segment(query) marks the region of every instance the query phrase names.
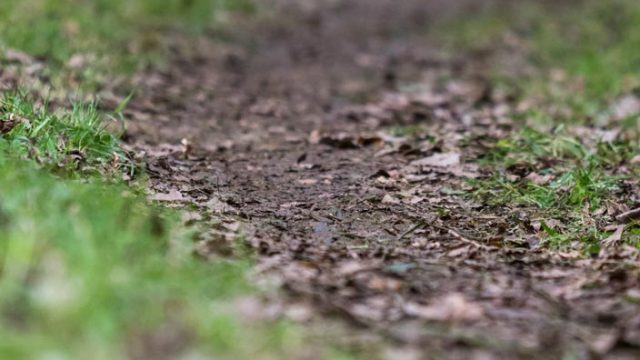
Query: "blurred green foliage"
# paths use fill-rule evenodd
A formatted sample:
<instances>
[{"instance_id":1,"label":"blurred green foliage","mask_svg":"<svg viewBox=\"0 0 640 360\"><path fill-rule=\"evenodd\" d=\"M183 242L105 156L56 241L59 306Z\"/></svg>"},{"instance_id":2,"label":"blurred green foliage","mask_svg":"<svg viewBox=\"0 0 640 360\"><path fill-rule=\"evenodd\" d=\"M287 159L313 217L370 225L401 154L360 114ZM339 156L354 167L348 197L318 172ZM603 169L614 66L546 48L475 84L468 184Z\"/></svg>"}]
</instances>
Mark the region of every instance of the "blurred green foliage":
<instances>
[{"instance_id":1,"label":"blurred green foliage","mask_svg":"<svg viewBox=\"0 0 640 360\"><path fill-rule=\"evenodd\" d=\"M41 99L15 92L0 94L0 359L56 359L193 358L281 358L283 351L296 344L298 338L287 324L275 322L243 323L233 301L239 296L249 296L253 290L245 279L251 259L196 260L192 254L196 229L184 227L179 220L179 214L149 203L137 184L127 185L119 179L137 170L110 125L117 124L118 113L126 104L121 104L113 115L102 113L94 103L72 105L68 108L50 107ZM94 55L90 70L112 76L119 71L130 71L160 54L170 31L199 32L214 22L216 14L223 9L251 11L250 2L227 0L108 0L5 0L0 3L0 46L11 47L44 59L53 75L59 74L74 55Z\"/></svg>"},{"instance_id":2,"label":"blurred green foliage","mask_svg":"<svg viewBox=\"0 0 640 360\"><path fill-rule=\"evenodd\" d=\"M612 99L640 88L640 10L640 2L633 0L615 0L609 1L583 0L563 3L525 2L502 3L499 8L488 7L476 13L474 17L466 17L447 25L449 43L456 49L490 49L499 46L510 33L526 50L531 64L542 70L550 71L560 69L570 76L574 86L563 93L550 90L550 79L546 76L524 79L510 79L528 96L539 96L543 93L572 108L575 117L560 119L564 121L585 122L588 117L600 117L605 107ZM503 69L492 69L497 73L502 73Z\"/></svg>"},{"instance_id":3,"label":"blurred green foliage","mask_svg":"<svg viewBox=\"0 0 640 360\"><path fill-rule=\"evenodd\" d=\"M174 358L190 353L207 357L232 353L234 358L250 358L257 353L276 353L284 343L295 341L285 326L256 324L250 327L242 324L230 305L232 297L248 293L249 287L244 278L248 263L244 261L201 262L193 260L188 233L181 229L173 215L148 205L123 186L88 184L54 178L32 164L0 156L0 319L0 359L87 359L152 358L159 350Z\"/></svg>"},{"instance_id":4,"label":"blurred green foliage","mask_svg":"<svg viewBox=\"0 0 640 360\"><path fill-rule=\"evenodd\" d=\"M142 62L153 61L160 49L168 43L162 38L171 30L177 29L181 31L198 32L212 25L219 14L224 11L251 11L253 7L250 0L3 0L0 4L0 45L21 50L32 55L45 58L51 64L63 64L76 54L98 56L92 61L97 65L119 70L130 71Z\"/></svg>"}]
</instances>

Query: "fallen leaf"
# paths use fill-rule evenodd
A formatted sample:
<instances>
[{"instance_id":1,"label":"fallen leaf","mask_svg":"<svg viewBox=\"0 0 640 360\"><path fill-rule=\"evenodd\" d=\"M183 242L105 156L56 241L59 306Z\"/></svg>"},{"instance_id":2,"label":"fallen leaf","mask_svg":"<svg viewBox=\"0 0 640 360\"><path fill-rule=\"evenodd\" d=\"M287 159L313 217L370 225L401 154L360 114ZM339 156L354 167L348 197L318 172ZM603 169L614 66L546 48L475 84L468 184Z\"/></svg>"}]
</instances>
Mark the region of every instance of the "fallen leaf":
<instances>
[{"instance_id":1,"label":"fallen leaf","mask_svg":"<svg viewBox=\"0 0 640 360\"><path fill-rule=\"evenodd\" d=\"M152 196L151 199L157 201L175 202L180 201L184 201L185 199L182 194L177 190L173 189L168 193L157 193Z\"/></svg>"},{"instance_id":2,"label":"fallen leaf","mask_svg":"<svg viewBox=\"0 0 640 360\"><path fill-rule=\"evenodd\" d=\"M590 350L596 354L603 355L607 354L615 347L618 342L620 338L620 333L615 330L604 330L598 333L582 336L586 344L588 344Z\"/></svg>"},{"instance_id":3,"label":"fallen leaf","mask_svg":"<svg viewBox=\"0 0 640 360\"><path fill-rule=\"evenodd\" d=\"M449 152L445 153L440 153L424 158L411 162L411 165L417 166L436 167L448 167L455 166L460 164L460 154L456 152Z\"/></svg>"},{"instance_id":4,"label":"fallen leaf","mask_svg":"<svg viewBox=\"0 0 640 360\"><path fill-rule=\"evenodd\" d=\"M311 131L311 132L308 138L309 143L313 144L317 144L319 143L321 139L321 135L319 130L316 129L316 130Z\"/></svg>"},{"instance_id":5,"label":"fallen leaf","mask_svg":"<svg viewBox=\"0 0 640 360\"><path fill-rule=\"evenodd\" d=\"M321 137L318 142L322 144L341 149L354 149L362 147L366 147L374 145L379 145L384 144L384 140L380 137L376 135L368 136L359 136L356 138L344 133L334 135Z\"/></svg>"},{"instance_id":6,"label":"fallen leaf","mask_svg":"<svg viewBox=\"0 0 640 360\"><path fill-rule=\"evenodd\" d=\"M533 184L540 185L545 185L552 181L554 179L554 175L551 174L543 175L538 174L538 173L533 172L528 175L525 179L532 182Z\"/></svg>"},{"instance_id":7,"label":"fallen leaf","mask_svg":"<svg viewBox=\"0 0 640 360\"><path fill-rule=\"evenodd\" d=\"M620 242L625 229L625 225L619 225L615 227L615 229L614 233L602 241L603 246L607 247L611 247L615 245Z\"/></svg>"},{"instance_id":8,"label":"fallen leaf","mask_svg":"<svg viewBox=\"0 0 640 360\"><path fill-rule=\"evenodd\" d=\"M410 204L415 205L420 203L425 200L425 197L415 196L413 196L409 201Z\"/></svg>"},{"instance_id":9,"label":"fallen leaf","mask_svg":"<svg viewBox=\"0 0 640 360\"><path fill-rule=\"evenodd\" d=\"M404 309L405 314L427 320L434 321L459 322L471 322L479 320L483 318L484 314L482 307L465 299L464 295L457 293L452 293L436 300L431 304L426 306L416 303L411 303L405 304Z\"/></svg>"},{"instance_id":10,"label":"fallen leaf","mask_svg":"<svg viewBox=\"0 0 640 360\"><path fill-rule=\"evenodd\" d=\"M344 134L339 134L335 136L326 136L321 138L319 142L321 144L327 145L335 148L342 149L355 149L359 147L354 138L348 135Z\"/></svg>"},{"instance_id":11,"label":"fallen leaf","mask_svg":"<svg viewBox=\"0 0 640 360\"><path fill-rule=\"evenodd\" d=\"M616 217L616 220L620 223L627 223L635 220L640 219L640 208L636 208L621 214Z\"/></svg>"},{"instance_id":12,"label":"fallen leaf","mask_svg":"<svg viewBox=\"0 0 640 360\"><path fill-rule=\"evenodd\" d=\"M375 291L382 292L388 291L395 292L399 291L403 285L402 281L390 277L386 277L378 275L375 275L368 281L367 286L368 288Z\"/></svg>"},{"instance_id":13,"label":"fallen leaf","mask_svg":"<svg viewBox=\"0 0 640 360\"><path fill-rule=\"evenodd\" d=\"M615 119L621 120L640 113L640 98L632 95L628 95L618 100L614 105L611 110Z\"/></svg>"},{"instance_id":14,"label":"fallen leaf","mask_svg":"<svg viewBox=\"0 0 640 360\"><path fill-rule=\"evenodd\" d=\"M304 303L297 303L295 304L289 304L285 310L285 314L286 318L290 320L298 323L311 321L315 315L314 309L311 305Z\"/></svg>"},{"instance_id":15,"label":"fallen leaf","mask_svg":"<svg viewBox=\"0 0 640 360\"><path fill-rule=\"evenodd\" d=\"M5 60L9 62L13 62L23 64L29 64L34 62L33 58L29 55L23 52L12 49L6 49L2 57Z\"/></svg>"},{"instance_id":16,"label":"fallen leaf","mask_svg":"<svg viewBox=\"0 0 640 360\"><path fill-rule=\"evenodd\" d=\"M72 69L80 69L86 66L89 61L87 60L89 60L85 55L81 54L74 54L67 62L67 66Z\"/></svg>"},{"instance_id":17,"label":"fallen leaf","mask_svg":"<svg viewBox=\"0 0 640 360\"><path fill-rule=\"evenodd\" d=\"M381 201L384 204L400 204L400 200L396 198L389 194L386 194Z\"/></svg>"},{"instance_id":18,"label":"fallen leaf","mask_svg":"<svg viewBox=\"0 0 640 360\"><path fill-rule=\"evenodd\" d=\"M298 179L297 182L298 183L302 185L308 186L310 185L314 185L318 183L318 180L316 179Z\"/></svg>"},{"instance_id":19,"label":"fallen leaf","mask_svg":"<svg viewBox=\"0 0 640 360\"><path fill-rule=\"evenodd\" d=\"M364 147L366 147L374 145L380 145L384 144L384 140L381 137L377 136L359 136L356 141L357 145Z\"/></svg>"},{"instance_id":20,"label":"fallen leaf","mask_svg":"<svg viewBox=\"0 0 640 360\"><path fill-rule=\"evenodd\" d=\"M7 120L9 121L0 121L0 134L6 134L8 133L15 127L16 123L17 122L13 121Z\"/></svg>"},{"instance_id":21,"label":"fallen leaf","mask_svg":"<svg viewBox=\"0 0 640 360\"><path fill-rule=\"evenodd\" d=\"M184 158L188 157L191 153L193 149L193 147L189 139L185 138L184 137L181 141L181 151Z\"/></svg>"}]
</instances>

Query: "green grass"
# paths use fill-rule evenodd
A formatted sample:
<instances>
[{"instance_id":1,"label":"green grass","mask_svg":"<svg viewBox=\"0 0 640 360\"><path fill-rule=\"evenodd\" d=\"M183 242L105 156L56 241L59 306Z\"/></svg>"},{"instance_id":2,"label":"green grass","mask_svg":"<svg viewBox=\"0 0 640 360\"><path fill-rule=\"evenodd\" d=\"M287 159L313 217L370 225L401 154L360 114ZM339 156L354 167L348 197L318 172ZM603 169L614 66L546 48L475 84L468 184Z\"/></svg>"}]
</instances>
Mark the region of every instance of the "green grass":
<instances>
[{"instance_id":1,"label":"green grass","mask_svg":"<svg viewBox=\"0 0 640 360\"><path fill-rule=\"evenodd\" d=\"M0 151L15 157L34 160L52 170L72 174L84 174L93 173L105 175L124 170L132 173L135 168L123 150L116 135L106 130L106 126L111 122L118 125L117 116L102 115L97 109L95 103L85 104L74 104L71 109L61 109L51 112L46 105L35 106L33 98L17 93L9 93L0 98L0 119L5 125L5 134L0 140Z\"/></svg>"},{"instance_id":2,"label":"green grass","mask_svg":"<svg viewBox=\"0 0 640 360\"><path fill-rule=\"evenodd\" d=\"M622 185L636 179L640 174L637 164L630 163L631 159L640 154L640 114L632 113L623 118L616 117L614 109L623 97L638 96L640 82L640 2L632 0L615 0L611 1L583 0L559 4L538 2L503 4L498 7L486 7L472 18L466 18L447 25L449 45L472 56L495 53L496 59L503 55L497 50L507 48L507 56L520 60L518 67L534 71L520 72L507 67L489 66L486 71L491 81L515 96L520 105L511 115L517 130L503 138L494 140L493 145L478 160L489 175L485 178L471 181L475 197L489 206L523 208L541 219L547 244L562 248L581 242L589 252L609 233L603 229L612 219L602 215L609 204L638 205L629 202ZM620 131L615 140L595 140L584 134L596 134L597 129L603 131ZM631 226L625 234L625 241L638 245L637 236ZM565 225L558 229L544 223L555 218ZM532 181L546 176L549 181L538 183ZM494 64L504 64L500 61L490 61Z\"/></svg>"},{"instance_id":3,"label":"green grass","mask_svg":"<svg viewBox=\"0 0 640 360\"><path fill-rule=\"evenodd\" d=\"M545 210L578 210L586 207L590 211L597 211L606 200L612 200L613 196L607 196L616 193L619 189L617 185L617 177L607 175L596 167L576 168L558 175L547 184L541 185L528 180L516 181L510 181L505 177L495 176L482 183L470 180L471 185L477 185L476 195L485 196L487 203L499 205L504 204L519 204L532 205Z\"/></svg>"},{"instance_id":4,"label":"green grass","mask_svg":"<svg viewBox=\"0 0 640 360\"><path fill-rule=\"evenodd\" d=\"M125 187L98 183L84 184L51 176L32 164L0 158L0 228L2 235L0 252L0 358L29 359L51 356L62 359L94 358L99 359L126 358L145 338L160 336L162 331L174 331L184 337L176 346L175 352L197 351L210 356L214 354L233 354L233 358L247 358L258 352L276 352L286 341L287 329L274 324L261 332L260 324L245 326L230 311L230 302L236 296L251 292L244 275L249 264L245 261L220 261L207 263L194 260L188 233L178 225L173 215L149 205Z\"/></svg>"},{"instance_id":5,"label":"green grass","mask_svg":"<svg viewBox=\"0 0 640 360\"><path fill-rule=\"evenodd\" d=\"M505 42L505 38L516 39L522 49L510 50L524 52L529 62L540 71L525 79L519 73L515 77L499 68L489 69L501 80L519 89L525 98L537 100L527 118L535 117L553 122L566 122L607 125L611 102L623 95L631 93L640 87L640 54L637 50L640 46L640 3L634 0L615 0L611 1L584 0L563 4L544 4L540 2L504 4L499 8L490 8L471 19L467 18L447 25L449 44L457 49L489 49L498 47ZM538 107L560 108L564 111L550 111ZM635 124L636 117L628 122Z\"/></svg>"},{"instance_id":6,"label":"green grass","mask_svg":"<svg viewBox=\"0 0 640 360\"><path fill-rule=\"evenodd\" d=\"M177 220L180 215L149 203L141 194L140 168L121 147L118 136L121 105L113 115L102 113L95 103L76 103L67 108L48 106L45 100L18 92L0 94L0 287L0 358L25 359L43 358L76 359L89 357L98 359L203 356L210 358L279 358L296 344L298 336L291 333L291 326L278 322L244 323L233 307L234 299L256 292L246 281L250 258L208 262L192 257L195 228L186 228ZM108 76L130 71L162 55L163 37L169 31L196 32L209 25L218 8L248 4L240 1L74 1L74 6L59 0L10 1L0 3L0 43L44 59L52 76L67 77L65 64L75 54L87 56L96 61L83 69L84 81L98 73ZM121 179L133 180L133 185L126 185Z\"/></svg>"},{"instance_id":7,"label":"green grass","mask_svg":"<svg viewBox=\"0 0 640 360\"><path fill-rule=\"evenodd\" d=\"M108 359L141 356L153 357L154 351L176 351L175 356L189 352L209 356L226 356L230 358L275 357L297 341L287 325L276 323L244 324L232 310L233 298L253 293L245 278L250 262L246 259L206 262L193 258L193 230L184 228L177 220L178 215L148 203L138 193L137 188L124 185L116 175L129 174L136 167L129 162L116 137L103 128L114 117L98 113L93 105L74 107L68 110L47 111L23 96L14 94L5 96L0 107L0 121L14 123L11 128L0 135L0 324L0 358L25 359L52 357L63 359L91 358ZM144 345L168 332L177 334L179 339L170 350L162 350L163 343Z\"/></svg>"},{"instance_id":8,"label":"green grass","mask_svg":"<svg viewBox=\"0 0 640 360\"><path fill-rule=\"evenodd\" d=\"M597 243L606 237L607 233L601 229L612 220L608 217L599 216L612 204L634 206L625 192L623 183L632 181L640 175L640 166L631 163L631 159L638 154L638 144L630 141L588 141L560 127L553 132L545 133L527 127L506 138L496 139L491 149L481 156L478 161L490 175L485 178L468 180L473 189L472 196L489 206L526 209L535 217L542 219L544 232L547 236L546 243L556 247L565 247L577 240L589 251L593 251ZM558 219L565 225L563 229L555 229L544 224L545 219ZM629 242L640 245L636 236L630 231L625 238Z\"/></svg>"},{"instance_id":9,"label":"green grass","mask_svg":"<svg viewBox=\"0 0 640 360\"><path fill-rule=\"evenodd\" d=\"M17 49L42 59L52 68L50 75L59 82L78 83L90 89L94 88L106 79L118 73L130 74L134 70L147 64L157 64L163 61L172 31L195 34L212 25L222 11L251 11L252 3L248 0L3 0L0 4L0 48L5 47ZM84 60L71 67L69 61L73 56Z\"/></svg>"},{"instance_id":10,"label":"green grass","mask_svg":"<svg viewBox=\"0 0 640 360\"><path fill-rule=\"evenodd\" d=\"M640 54L637 50L640 46L640 5L637 1L627 0L616 0L606 2L592 1L566 9L562 12L562 18L551 17L551 21L542 21L537 27L533 37L536 48L535 59L540 64L550 64L564 68L572 75L580 77L584 81L583 96L588 100L598 100L617 96L629 90L630 86L638 86L640 61Z\"/></svg>"},{"instance_id":11,"label":"green grass","mask_svg":"<svg viewBox=\"0 0 640 360\"><path fill-rule=\"evenodd\" d=\"M560 165L575 164L583 166L588 163L596 163L600 166L614 169L622 165L627 165L640 150L640 144L635 140L623 139L609 140L597 137L596 132L593 139L586 139L571 132L576 130L561 125L550 131L540 131L529 127L525 127L515 132L511 133L510 137L495 139L491 148L480 157L480 162L484 164L498 166L505 169L511 166L524 165L535 167L540 163Z\"/></svg>"}]
</instances>

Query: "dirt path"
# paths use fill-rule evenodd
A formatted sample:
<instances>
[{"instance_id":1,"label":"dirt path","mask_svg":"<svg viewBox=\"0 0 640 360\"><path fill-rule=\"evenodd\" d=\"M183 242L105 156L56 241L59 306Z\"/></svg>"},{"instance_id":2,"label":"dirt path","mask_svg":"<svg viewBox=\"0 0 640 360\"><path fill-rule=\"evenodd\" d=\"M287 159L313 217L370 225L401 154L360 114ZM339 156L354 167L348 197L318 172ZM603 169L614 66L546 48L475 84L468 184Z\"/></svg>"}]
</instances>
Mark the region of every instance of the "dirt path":
<instances>
[{"instance_id":1,"label":"dirt path","mask_svg":"<svg viewBox=\"0 0 640 360\"><path fill-rule=\"evenodd\" d=\"M633 346L640 344L640 319L637 305L624 299L638 298L637 253L632 251L598 259L582 259L579 254L550 252L538 249L525 214L471 202L465 195L465 179L484 176L474 160L483 151L482 136L500 136L513 130L502 114L511 106L509 99L493 90L482 77L480 59L461 61L443 56L426 41L431 8L420 1L365 0L344 2L331 0L320 5L294 6L282 1L274 16L235 29L232 41L203 40L189 56L179 54L168 72L147 74L140 81L142 92L130 107L129 143L147 156L152 188L157 198L203 209L223 222L200 240L197 251L204 257L232 252L229 239L240 222L249 242L259 253L259 271L277 276L293 303L312 302L321 314L336 313L358 326L377 333L421 358L560 358L570 354L586 359L604 354L626 358L638 356Z\"/></svg>"}]
</instances>

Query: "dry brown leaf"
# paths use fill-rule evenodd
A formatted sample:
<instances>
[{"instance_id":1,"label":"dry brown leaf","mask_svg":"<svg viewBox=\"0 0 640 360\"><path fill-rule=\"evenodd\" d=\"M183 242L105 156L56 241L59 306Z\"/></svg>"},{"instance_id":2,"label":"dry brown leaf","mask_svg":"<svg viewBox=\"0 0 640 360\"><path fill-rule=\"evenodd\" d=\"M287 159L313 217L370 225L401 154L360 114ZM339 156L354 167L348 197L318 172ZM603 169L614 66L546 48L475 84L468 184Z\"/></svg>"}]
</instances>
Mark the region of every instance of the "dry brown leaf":
<instances>
[{"instance_id":1,"label":"dry brown leaf","mask_svg":"<svg viewBox=\"0 0 640 360\"><path fill-rule=\"evenodd\" d=\"M456 152L449 152L445 153L440 153L424 158L411 162L411 165L415 166L438 167L450 167L455 166L460 164L460 154Z\"/></svg>"},{"instance_id":2,"label":"dry brown leaf","mask_svg":"<svg viewBox=\"0 0 640 360\"><path fill-rule=\"evenodd\" d=\"M181 193L180 191L173 189L168 193L157 193L152 196L151 199L157 201L176 202L180 201L184 201L185 199Z\"/></svg>"},{"instance_id":3,"label":"dry brown leaf","mask_svg":"<svg viewBox=\"0 0 640 360\"><path fill-rule=\"evenodd\" d=\"M537 185L543 185L547 184L553 180L554 179L554 175L550 174L544 175L537 174L539 173L531 172L525 179Z\"/></svg>"},{"instance_id":4,"label":"dry brown leaf","mask_svg":"<svg viewBox=\"0 0 640 360\"><path fill-rule=\"evenodd\" d=\"M389 194L386 194L381 201L384 204L400 204L400 200L396 198Z\"/></svg>"},{"instance_id":5,"label":"dry brown leaf","mask_svg":"<svg viewBox=\"0 0 640 360\"><path fill-rule=\"evenodd\" d=\"M11 120L6 121L2 120L4 121L0 121L0 135L2 134L6 134L8 133L15 127L16 123L15 121L9 121Z\"/></svg>"},{"instance_id":6,"label":"dry brown leaf","mask_svg":"<svg viewBox=\"0 0 640 360\"><path fill-rule=\"evenodd\" d=\"M30 64L34 62L33 58L29 55L26 53L17 50L11 49L6 49L3 54L1 53L3 59L10 62L14 62L22 64Z\"/></svg>"},{"instance_id":7,"label":"dry brown leaf","mask_svg":"<svg viewBox=\"0 0 640 360\"><path fill-rule=\"evenodd\" d=\"M636 220L640 219L640 208L636 208L621 214L616 217L616 220L620 223L627 223Z\"/></svg>"},{"instance_id":8,"label":"dry brown leaf","mask_svg":"<svg viewBox=\"0 0 640 360\"><path fill-rule=\"evenodd\" d=\"M318 181L317 179L313 179L309 178L310 179L298 179L297 182L299 184L307 186L314 185L318 183Z\"/></svg>"},{"instance_id":9,"label":"dry brown leaf","mask_svg":"<svg viewBox=\"0 0 640 360\"><path fill-rule=\"evenodd\" d=\"M614 233L602 241L603 246L607 247L611 247L614 246L620 242L625 229L625 225L619 225L615 227L615 229Z\"/></svg>"},{"instance_id":10,"label":"dry brown leaf","mask_svg":"<svg viewBox=\"0 0 640 360\"><path fill-rule=\"evenodd\" d=\"M407 315L421 318L427 320L435 321L458 322L471 322L479 320L484 317L484 311L480 305L469 301L460 293L452 293L436 300L431 304L426 306L416 303L407 303L404 307L404 311Z\"/></svg>"}]
</instances>

